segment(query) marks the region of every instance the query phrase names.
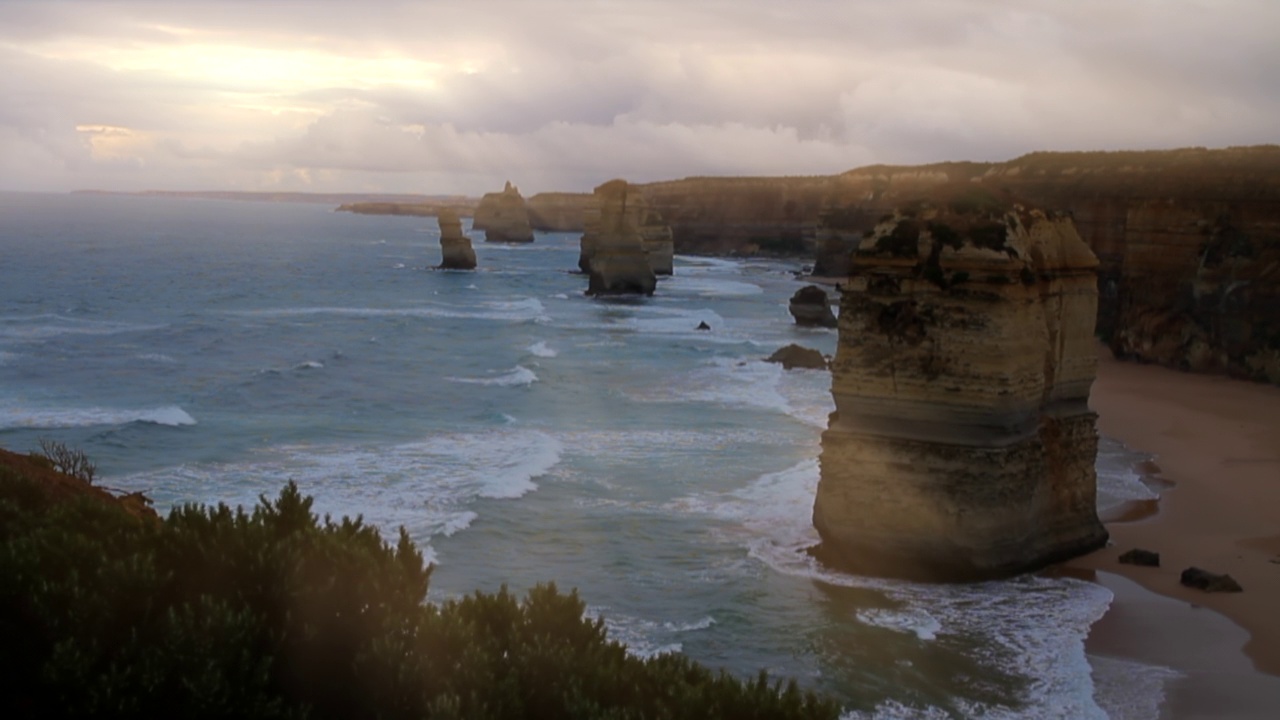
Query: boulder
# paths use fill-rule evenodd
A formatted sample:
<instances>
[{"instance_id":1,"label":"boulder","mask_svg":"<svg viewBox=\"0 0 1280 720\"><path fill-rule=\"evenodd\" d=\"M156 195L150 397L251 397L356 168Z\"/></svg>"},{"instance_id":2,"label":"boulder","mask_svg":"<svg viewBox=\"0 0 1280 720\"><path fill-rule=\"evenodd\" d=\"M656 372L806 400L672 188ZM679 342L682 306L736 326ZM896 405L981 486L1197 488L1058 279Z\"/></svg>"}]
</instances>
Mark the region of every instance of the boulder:
<instances>
[{"instance_id":1,"label":"boulder","mask_svg":"<svg viewBox=\"0 0 1280 720\"><path fill-rule=\"evenodd\" d=\"M827 359L817 350L793 344L789 344L778 350L766 359L766 361L782 364L784 369L789 370L796 368L813 369L827 369L828 365Z\"/></svg>"},{"instance_id":2,"label":"boulder","mask_svg":"<svg viewBox=\"0 0 1280 720\"><path fill-rule=\"evenodd\" d=\"M656 279L635 220L635 215L627 208L631 198L626 181L614 180L603 184L594 190L600 215L599 232L593 243L594 249L589 261L589 285L587 294L592 296L626 294L652 295L656 287Z\"/></svg>"},{"instance_id":3,"label":"boulder","mask_svg":"<svg viewBox=\"0 0 1280 720\"><path fill-rule=\"evenodd\" d=\"M1196 567L1190 567L1181 572L1180 581L1182 585L1199 589L1209 592L1242 592L1243 588L1230 575L1224 574L1215 574Z\"/></svg>"},{"instance_id":4,"label":"boulder","mask_svg":"<svg viewBox=\"0 0 1280 720\"><path fill-rule=\"evenodd\" d=\"M827 294L823 289L815 285L807 285L797 291L791 298L789 302L789 309L797 326L835 328L838 324L837 318L832 312Z\"/></svg>"},{"instance_id":5,"label":"boulder","mask_svg":"<svg viewBox=\"0 0 1280 720\"><path fill-rule=\"evenodd\" d=\"M935 580L973 580L1017 574L1102 547L1109 536L1096 514L1096 416L1087 405L1097 361L1094 327L1097 299L1096 260L1068 219L1014 206L1004 211L980 213L925 207L892 214L861 239L842 290L837 354L832 364L832 393L836 408L823 435L813 522L822 540L816 554L825 561L857 572Z\"/></svg>"},{"instance_id":6,"label":"boulder","mask_svg":"<svg viewBox=\"0 0 1280 720\"><path fill-rule=\"evenodd\" d=\"M460 219L455 211L444 209L439 211L437 218L440 231L441 262L437 267L441 269L451 269L470 270L476 267L476 255L469 238L462 232Z\"/></svg>"},{"instance_id":7,"label":"boulder","mask_svg":"<svg viewBox=\"0 0 1280 720\"><path fill-rule=\"evenodd\" d=\"M1129 564L1141 566L1156 567L1160 567L1160 557L1158 553L1142 549L1135 548L1119 556L1118 562L1122 564Z\"/></svg>"},{"instance_id":8,"label":"boulder","mask_svg":"<svg viewBox=\"0 0 1280 720\"><path fill-rule=\"evenodd\" d=\"M473 229L485 231L485 242L526 243L534 239L525 202L518 189L507 181L502 192L485 194L481 199L476 209L473 221Z\"/></svg>"}]
</instances>

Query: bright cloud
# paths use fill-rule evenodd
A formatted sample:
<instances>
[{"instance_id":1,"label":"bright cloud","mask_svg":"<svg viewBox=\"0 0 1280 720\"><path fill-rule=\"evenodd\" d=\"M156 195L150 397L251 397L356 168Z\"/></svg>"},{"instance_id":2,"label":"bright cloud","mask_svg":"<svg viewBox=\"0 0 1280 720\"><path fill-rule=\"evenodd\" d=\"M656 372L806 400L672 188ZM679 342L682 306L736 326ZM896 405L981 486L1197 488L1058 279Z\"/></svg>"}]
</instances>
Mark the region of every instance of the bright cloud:
<instances>
[{"instance_id":1,"label":"bright cloud","mask_svg":"<svg viewBox=\"0 0 1280 720\"><path fill-rule=\"evenodd\" d=\"M480 193L513 179L525 190L583 190L614 176L641 181L702 174L809 174L838 172L864 163L1007 158L1036 149L1131 148L1267 143L1278 141L1280 50L1271 35L1280 24L1280 3L1264 0L1075 0L1070 3L1006 0L726 1L699 3L653 0L366 2L217 1L145 2L0 3L0 189L277 189Z\"/></svg>"}]
</instances>

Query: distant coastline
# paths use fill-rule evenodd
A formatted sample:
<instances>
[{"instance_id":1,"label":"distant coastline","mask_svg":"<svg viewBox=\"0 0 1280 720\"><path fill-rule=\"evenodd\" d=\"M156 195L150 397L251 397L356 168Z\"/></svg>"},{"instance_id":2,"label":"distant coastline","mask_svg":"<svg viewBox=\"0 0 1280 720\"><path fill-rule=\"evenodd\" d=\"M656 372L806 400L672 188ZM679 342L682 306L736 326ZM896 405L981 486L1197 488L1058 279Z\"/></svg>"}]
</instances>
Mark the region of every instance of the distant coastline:
<instances>
[{"instance_id":1,"label":"distant coastline","mask_svg":"<svg viewBox=\"0 0 1280 720\"><path fill-rule=\"evenodd\" d=\"M344 193L261 191L171 191L163 190L117 191L94 189L73 190L71 194L138 196L183 199L208 199L265 202L303 203L335 205L374 203L440 206L444 205L473 207L478 199L460 195L441 195L378 193Z\"/></svg>"}]
</instances>

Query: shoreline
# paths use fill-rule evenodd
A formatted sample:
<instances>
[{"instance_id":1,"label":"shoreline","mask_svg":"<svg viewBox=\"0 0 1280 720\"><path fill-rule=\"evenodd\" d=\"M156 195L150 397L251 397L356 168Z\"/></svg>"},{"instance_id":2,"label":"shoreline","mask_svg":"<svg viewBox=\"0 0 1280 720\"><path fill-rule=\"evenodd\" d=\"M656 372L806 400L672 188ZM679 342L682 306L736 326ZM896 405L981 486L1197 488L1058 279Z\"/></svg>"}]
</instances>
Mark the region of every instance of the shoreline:
<instances>
[{"instance_id":1,"label":"shoreline","mask_svg":"<svg viewBox=\"0 0 1280 720\"><path fill-rule=\"evenodd\" d=\"M1280 704L1280 590L1280 388L1216 376L1200 375L1117 360L1100 344L1097 376L1089 403L1098 416L1098 431L1154 458L1154 463L1139 470L1168 482L1159 499L1105 520L1112 539L1106 547L1058 565L1058 571L1102 583L1116 595L1111 608L1091 629L1085 648L1089 654L1171 667L1182 675L1168 685L1160 717L1268 717ZM1233 576L1245 590L1241 593L1208 593L1179 584L1180 572L1190 566ZM1135 547L1160 553L1160 568L1119 564L1117 556Z\"/></svg>"}]
</instances>

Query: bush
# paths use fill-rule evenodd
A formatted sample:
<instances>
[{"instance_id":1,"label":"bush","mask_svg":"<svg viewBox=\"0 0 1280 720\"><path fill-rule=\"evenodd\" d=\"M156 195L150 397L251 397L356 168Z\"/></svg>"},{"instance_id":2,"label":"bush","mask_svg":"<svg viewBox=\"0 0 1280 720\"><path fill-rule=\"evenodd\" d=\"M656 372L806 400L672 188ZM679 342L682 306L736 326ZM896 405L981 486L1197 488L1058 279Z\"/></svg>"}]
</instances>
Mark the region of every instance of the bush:
<instances>
[{"instance_id":1,"label":"bush","mask_svg":"<svg viewBox=\"0 0 1280 720\"><path fill-rule=\"evenodd\" d=\"M319 519L293 482L251 510L188 505L174 509L165 521L136 517L100 497L57 498L34 487L36 480L0 463L0 686L11 718L67 716L140 716L292 718L835 718L839 708L828 700L761 676L747 683L706 669L678 654L639 659L606 637L602 620L587 620L577 592L562 593L553 585L539 585L519 599L506 589L436 605L424 603L431 570L402 528L394 547L360 519Z\"/></svg>"}]
</instances>

